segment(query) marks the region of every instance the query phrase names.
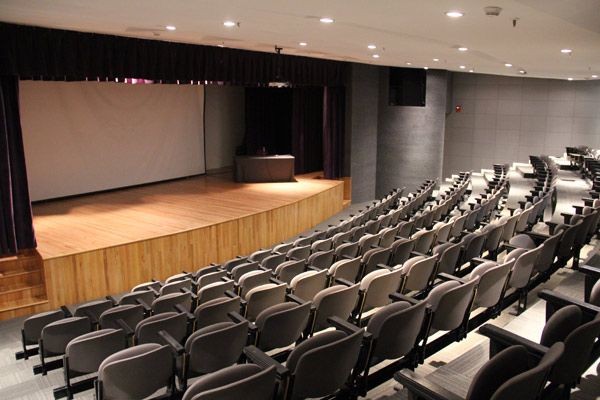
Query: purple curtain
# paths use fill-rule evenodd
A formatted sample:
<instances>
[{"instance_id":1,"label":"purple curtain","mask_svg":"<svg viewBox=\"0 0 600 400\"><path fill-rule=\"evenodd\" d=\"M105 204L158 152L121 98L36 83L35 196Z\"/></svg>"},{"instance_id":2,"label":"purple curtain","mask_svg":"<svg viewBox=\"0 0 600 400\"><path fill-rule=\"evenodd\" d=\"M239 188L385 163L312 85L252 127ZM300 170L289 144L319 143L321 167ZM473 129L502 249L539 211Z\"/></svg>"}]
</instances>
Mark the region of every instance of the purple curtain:
<instances>
[{"instance_id":1,"label":"purple curtain","mask_svg":"<svg viewBox=\"0 0 600 400\"><path fill-rule=\"evenodd\" d=\"M325 87L324 91L323 110L323 154L324 174L327 179L336 179L342 177L343 168L345 124L345 87Z\"/></svg>"},{"instance_id":2,"label":"purple curtain","mask_svg":"<svg viewBox=\"0 0 600 400\"><path fill-rule=\"evenodd\" d=\"M319 87L302 87L293 89L292 114L292 153L295 157L295 173L300 174L309 172L320 171L323 169L323 148L322 144L323 126L323 88Z\"/></svg>"},{"instance_id":3,"label":"purple curtain","mask_svg":"<svg viewBox=\"0 0 600 400\"><path fill-rule=\"evenodd\" d=\"M18 78L13 76L0 76L0 220L0 256L12 255L21 250L36 248L36 244L32 221L31 206L29 196L19 112L18 91Z\"/></svg>"}]
</instances>

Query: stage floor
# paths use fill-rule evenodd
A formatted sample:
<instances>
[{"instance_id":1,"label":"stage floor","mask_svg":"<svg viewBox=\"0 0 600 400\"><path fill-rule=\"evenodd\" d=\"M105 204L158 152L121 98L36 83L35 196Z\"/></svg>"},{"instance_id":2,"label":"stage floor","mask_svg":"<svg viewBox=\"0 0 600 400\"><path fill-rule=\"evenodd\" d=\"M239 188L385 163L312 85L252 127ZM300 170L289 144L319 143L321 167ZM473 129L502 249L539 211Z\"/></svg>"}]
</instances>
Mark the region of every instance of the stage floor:
<instances>
[{"instance_id":1,"label":"stage floor","mask_svg":"<svg viewBox=\"0 0 600 400\"><path fill-rule=\"evenodd\" d=\"M233 182L230 174L196 176L195 177L61 200L51 201L33 205L34 226L38 244L38 250L44 260L97 250L175 234L222 223L286 206L344 184L340 181L316 179L314 174L296 176L297 182L244 184Z\"/></svg>"}]
</instances>

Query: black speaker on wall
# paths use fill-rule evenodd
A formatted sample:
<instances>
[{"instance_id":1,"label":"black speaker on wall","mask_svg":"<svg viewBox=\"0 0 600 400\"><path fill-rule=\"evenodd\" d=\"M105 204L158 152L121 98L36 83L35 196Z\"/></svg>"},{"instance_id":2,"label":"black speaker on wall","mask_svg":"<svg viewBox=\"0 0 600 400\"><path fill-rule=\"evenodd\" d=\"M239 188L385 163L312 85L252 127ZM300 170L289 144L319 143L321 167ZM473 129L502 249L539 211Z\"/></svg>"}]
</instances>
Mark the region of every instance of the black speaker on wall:
<instances>
[{"instance_id":1,"label":"black speaker on wall","mask_svg":"<svg viewBox=\"0 0 600 400\"><path fill-rule=\"evenodd\" d=\"M388 104L391 106L410 106L425 107L426 103L426 70L421 69L390 67L389 74L389 99Z\"/></svg>"}]
</instances>

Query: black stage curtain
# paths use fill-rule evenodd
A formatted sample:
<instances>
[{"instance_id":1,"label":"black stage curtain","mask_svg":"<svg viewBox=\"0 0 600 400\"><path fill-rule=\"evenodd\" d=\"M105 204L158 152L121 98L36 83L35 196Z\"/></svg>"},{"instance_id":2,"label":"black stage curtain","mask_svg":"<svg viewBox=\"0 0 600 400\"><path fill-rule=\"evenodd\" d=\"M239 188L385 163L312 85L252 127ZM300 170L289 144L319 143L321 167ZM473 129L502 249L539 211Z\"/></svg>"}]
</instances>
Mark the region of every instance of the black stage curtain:
<instances>
[{"instance_id":1,"label":"black stage curtain","mask_svg":"<svg viewBox=\"0 0 600 400\"><path fill-rule=\"evenodd\" d=\"M246 88L245 93L245 128L244 153L252 155L260 153L263 147L267 154L292 154L292 142L290 133L292 128L292 90L287 88Z\"/></svg>"},{"instance_id":2,"label":"black stage curtain","mask_svg":"<svg viewBox=\"0 0 600 400\"><path fill-rule=\"evenodd\" d=\"M306 88L293 88L292 117L292 153L295 158L295 172L299 174L323 170L323 88L304 87Z\"/></svg>"},{"instance_id":3,"label":"black stage curtain","mask_svg":"<svg viewBox=\"0 0 600 400\"><path fill-rule=\"evenodd\" d=\"M21 250L35 248L36 244L33 228L22 137L19 113L18 90L18 79L13 76L0 76L0 191L0 257L14 254Z\"/></svg>"},{"instance_id":4,"label":"black stage curtain","mask_svg":"<svg viewBox=\"0 0 600 400\"><path fill-rule=\"evenodd\" d=\"M346 62L342 62L305 57L282 55L225 48L122 37L118 36L79 32L0 23L0 75L17 75L23 79L72 80L130 78L142 78L172 83L178 80L182 83L193 81L209 81L240 85L264 85L284 78L295 86L313 86L342 85Z\"/></svg>"},{"instance_id":5,"label":"black stage curtain","mask_svg":"<svg viewBox=\"0 0 600 400\"><path fill-rule=\"evenodd\" d=\"M343 168L345 125L345 117L344 113L345 107L345 87L326 87L324 91L323 110L323 142L324 172L325 178L332 179L342 178Z\"/></svg>"}]
</instances>

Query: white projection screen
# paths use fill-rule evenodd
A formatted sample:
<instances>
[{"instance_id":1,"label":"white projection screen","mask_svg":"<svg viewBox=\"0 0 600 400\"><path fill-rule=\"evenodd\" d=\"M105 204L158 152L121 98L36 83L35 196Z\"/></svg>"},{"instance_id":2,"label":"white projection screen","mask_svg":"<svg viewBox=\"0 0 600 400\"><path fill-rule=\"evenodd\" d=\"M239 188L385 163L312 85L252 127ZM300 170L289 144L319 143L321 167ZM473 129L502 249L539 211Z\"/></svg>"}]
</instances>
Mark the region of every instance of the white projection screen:
<instances>
[{"instance_id":1,"label":"white projection screen","mask_svg":"<svg viewBox=\"0 0 600 400\"><path fill-rule=\"evenodd\" d=\"M20 111L31 201L48 199L111 189L205 173L204 146L204 87L199 85L132 84L97 82L58 82L20 81Z\"/></svg>"}]
</instances>

